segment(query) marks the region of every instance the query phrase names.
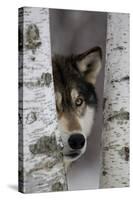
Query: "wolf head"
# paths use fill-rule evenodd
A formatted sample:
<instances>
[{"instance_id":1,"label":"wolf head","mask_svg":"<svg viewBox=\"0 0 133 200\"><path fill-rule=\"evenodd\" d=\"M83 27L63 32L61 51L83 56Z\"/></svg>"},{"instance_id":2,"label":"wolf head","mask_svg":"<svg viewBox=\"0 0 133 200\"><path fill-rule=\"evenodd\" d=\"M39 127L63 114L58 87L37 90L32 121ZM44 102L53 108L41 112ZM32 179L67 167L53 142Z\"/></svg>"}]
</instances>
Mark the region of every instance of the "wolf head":
<instances>
[{"instance_id":1,"label":"wolf head","mask_svg":"<svg viewBox=\"0 0 133 200\"><path fill-rule=\"evenodd\" d=\"M95 88L96 79L102 66L102 53L100 47L96 47L82 54L78 55L67 56L67 57L59 55L54 56L52 61L53 69L53 74L55 91L56 101L56 105L59 127L61 134L62 139L64 146L63 152L65 161L68 163L78 159L81 155L85 152L87 143L87 138L90 134L94 119L95 112L97 105L97 98Z\"/></svg>"}]
</instances>

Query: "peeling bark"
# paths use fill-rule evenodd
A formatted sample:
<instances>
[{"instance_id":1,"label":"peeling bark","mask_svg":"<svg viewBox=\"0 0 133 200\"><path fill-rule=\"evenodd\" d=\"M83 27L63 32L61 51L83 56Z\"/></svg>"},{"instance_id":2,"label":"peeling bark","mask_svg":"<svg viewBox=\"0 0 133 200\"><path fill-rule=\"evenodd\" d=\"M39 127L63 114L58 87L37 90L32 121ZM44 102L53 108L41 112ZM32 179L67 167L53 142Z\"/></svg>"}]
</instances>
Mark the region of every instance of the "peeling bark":
<instances>
[{"instance_id":1,"label":"peeling bark","mask_svg":"<svg viewBox=\"0 0 133 200\"><path fill-rule=\"evenodd\" d=\"M108 13L107 22L107 35L106 58L105 76L104 91L104 126L102 136L102 172L100 182L100 188L125 187L129 186L129 14L113 13Z\"/></svg>"},{"instance_id":2,"label":"peeling bark","mask_svg":"<svg viewBox=\"0 0 133 200\"><path fill-rule=\"evenodd\" d=\"M57 191L67 190L67 185L62 152L62 142L58 130L56 113L54 91L52 74L50 42L49 23L49 10L42 8L31 8L26 7L19 9L19 191L26 193Z\"/></svg>"}]
</instances>

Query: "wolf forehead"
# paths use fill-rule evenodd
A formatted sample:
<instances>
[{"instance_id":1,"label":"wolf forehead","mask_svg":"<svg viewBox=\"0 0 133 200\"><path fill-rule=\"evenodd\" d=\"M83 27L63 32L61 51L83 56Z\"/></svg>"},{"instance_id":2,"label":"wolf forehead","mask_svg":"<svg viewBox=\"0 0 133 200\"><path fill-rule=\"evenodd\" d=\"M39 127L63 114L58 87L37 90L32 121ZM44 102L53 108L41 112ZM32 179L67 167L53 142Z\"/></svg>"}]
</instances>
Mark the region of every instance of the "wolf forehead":
<instances>
[{"instance_id":1,"label":"wolf forehead","mask_svg":"<svg viewBox=\"0 0 133 200\"><path fill-rule=\"evenodd\" d=\"M96 107L97 103L97 98L94 85L91 83L86 81L84 77L84 74L79 71L76 60L74 56L67 56L67 57L59 55L55 55L52 60L53 72L54 85L55 89L56 95L58 94L58 100L63 102L61 103L68 108L68 107L72 106L72 104L75 98L79 96L83 97L83 98L86 103L87 104L91 106Z\"/></svg>"}]
</instances>

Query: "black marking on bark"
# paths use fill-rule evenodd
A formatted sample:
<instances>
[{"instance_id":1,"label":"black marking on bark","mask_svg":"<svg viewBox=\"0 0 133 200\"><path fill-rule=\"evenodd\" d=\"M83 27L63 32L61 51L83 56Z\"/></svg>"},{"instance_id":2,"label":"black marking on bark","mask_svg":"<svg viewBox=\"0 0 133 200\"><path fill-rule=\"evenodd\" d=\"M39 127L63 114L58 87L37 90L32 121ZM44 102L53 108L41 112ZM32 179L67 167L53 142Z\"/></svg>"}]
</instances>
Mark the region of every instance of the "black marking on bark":
<instances>
[{"instance_id":1,"label":"black marking on bark","mask_svg":"<svg viewBox=\"0 0 133 200\"><path fill-rule=\"evenodd\" d=\"M129 75L126 75L126 76L120 79L121 80L115 79L111 80L111 84L114 84L112 83L116 82L114 83L124 81L129 81L129 77L130 79Z\"/></svg>"},{"instance_id":2,"label":"black marking on bark","mask_svg":"<svg viewBox=\"0 0 133 200\"><path fill-rule=\"evenodd\" d=\"M125 160L128 161L129 161L129 147L125 146L124 148L125 152Z\"/></svg>"},{"instance_id":3,"label":"black marking on bark","mask_svg":"<svg viewBox=\"0 0 133 200\"><path fill-rule=\"evenodd\" d=\"M42 87L43 86L45 85L45 73L42 73L41 78L39 80L38 78L37 85Z\"/></svg>"},{"instance_id":4,"label":"black marking on bark","mask_svg":"<svg viewBox=\"0 0 133 200\"><path fill-rule=\"evenodd\" d=\"M24 186L24 172L23 167L22 169L18 171L19 180L18 185L18 190L21 192L23 192Z\"/></svg>"},{"instance_id":5,"label":"black marking on bark","mask_svg":"<svg viewBox=\"0 0 133 200\"><path fill-rule=\"evenodd\" d=\"M111 116L106 120L111 121L116 119L117 120L129 120L129 112L125 111L121 112L122 111L118 112L117 111L113 113L115 114Z\"/></svg>"},{"instance_id":6,"label":"black marking on bark","mask_svg":"<svg viewBox=\"0 0 133 200\"><path fill-rule=\"evenodd\" d=\"M123 77L120 81L129 81L130 78L128 74L127 76Z\"/></svg>"},{"instance_id":7,"label":"black marking on bark","mask_svg":"<svg viewBox=\"0 0 133 200\"><path fill-rule=\"evenodd\" d=\"M101 172L103 173L103 176L107 175L107 172L105 171Z\"/></svg>"},{"instance_id":8,"label":"black marking on bark","mask_svg":"<svg viewBox=\"0 0 133 200\"><path fill-rule=\"evenodd\" d=\"M103 111L105 109L106 101L107 103L107 98L104 98L103 101Z\"/></svg>"},{"instance_id":9,"label":"black marking on bark","mask_svg":"<svg viewBox=\"0 0 133 200\"><path fill-rule=\"evenodd\" d=\"M22 86L23 88L23 82L19 82L18 84L19 90Z\"/></svg>"},{"instance_id":10,"label":"black marking on bark","mask_svg":"<svg viewBox=\"0 0 133 200\"><path fill-rule=\"evenodd\" d=\"M126 161L129 161L129 147L125 146L123 147L118 151L120 156L122 156L120 157Z\"/></svg>"},{"instance_id":11,"label":"black marking on bark","mask_svg":"<svg viewBox=\"0 0 133 200\"><path fill-rule=\"evenodd\" d=\"M31 56L31 60L34 61L35 61L35 56Z\"/></svg>"},{"instance_id":12,"label":"black marking on bark","mask_svg":"<svg viewBox=\"0 0 133 200\"><path fill-rule=\"evenodd\" d=\"M63 153L61 151L62 147L61 149L60 145L57 145L56 138L54 134L50 135L52 136L44 136L40 138L37 142L38 143L33 144L32 143L29 147L31 153L34 154L44 154L51 155L52 153L52 156L54 152L55 154L58 153L58 159L60 159L62 155L59 155L59 153Z\"/></svg>"},{"instance_id":13,"label":"black marking on bark","mask_svg":"<svg viewBox=\"0 0 133 200\"><path fill-rule=\"evenodd\" d=\"M118 50L123 51L121 50L127 49L123 46L118 46L112 49L114 50Z\"/></svg>"},{"instance_id":14,"label":"black marking on bark","mask_svg":"<svg viewBox=\"0 0 133 200\"><path fill-rule=\"evenodd\" d=\"M55 159L51 159L51 157L46 163L44 158L41 162L40 162L35 165L34 168L30 169L30 171L28 173L29 175L33 173L34 172L36 172L40 170L44 170L44 169L48 171L55 166L58 161L55 157Z\"/></svg>"},{"instance_id":15,"label":"black marking on bark","mask_svg":"<svg viewBox=\"0 0 133 200\"><path fill-rule=\"evenodd\" d=\"M19 124L23 124L23 114L19 112L18 115L18 122Z\"/></svg>"},{"instance_id":16,"label":"black marking on bark","mask_svg":"<svg viewBox=\"0 0 133 200\"><path fill-rule=\"evenodd\" d=\"M104 150L107 151L109 150L109 147L104 147Z\"/></svg>"},{"instance_id":17,"label":"black marking on bark","mask_svg":"<svg viewBox=\"0 0 133 200\"><path fill-rule=\"evenodd\" d=\"M111 83L118 82L120 81L118 80L113 79L112 81L111 79Z\"/></svg>"},{"instance_id":18,"label":"black marking on bark","mask_svg":"<svg viewBox=\"0 0 133 200\"><path fill-rule=\"evenodd\" d=\"M36 24L30 24L27 29L26 34L26 44L25 44L28 49L32 49L33 51L33 53L35 53L35 49L41 45L40 34L39 35L39 30Z\"/></svg>"},{"instance_id":19,"label":"black marking on bark","mask_svg":"<svg viewBox=\"0 0 133 200\"><path fill-rule=\"evenodd\" d=\"M64 189L63 184L61 182L57 182L53 184L52 187L52 191L63 191Z\"/></svg>"},{"instance_id":20,"label":"black marking on bark","mask_svg":"<svg viewBox=\"0 0 133 200\"><path fill-rule=\"evenodd\" d=\"M49 73L43 73L41 76L41 80L43 84L44 84L48 87L49 87L52 80L51 74Z\"/></svg>"},{"instance_id":21,"label":"black marking on bark","mask_svg":"<svg viewBox=\"0 0 133 200\"><path fill-rule=\"evenodd\" d=\"M50 169L54 167L57 162L56 158L55 160L48 160L50 161L46 162L45 167L48 169Z\"/></svg>"},{"instance_id":22,"label":"black marking on bark","mask_svg":"<svg viewBox=\"0 0 133 200\"><path fill-rule=\"evenodd\" d=\"M41 77L37 79L39 80L32 82L24 82L24 84L27 88L34 89L40 87L46 86L49 87L52 81L52 77L50 73L42 73Z\"/></svg>"},{"instance_id":23,"label":"black marking on bark","mask_svg":"<svg viewBox=\"0 0 133 200\"><path fill-rule=\"evenodd\" d=\"M23 50L23 29L21 25L19 25L18 29L19 27L18 32L19 37L17 38L19 39L18 44L18 50L22 52Z\"/></svg>"},{"instance_id":24,"label":"black marking on bark","mask_svg":"<svg viewBox=\"0 0 133 200\"><path fill-rule=\"evenodd\" d=\"M31 124L37 120L37 117L35 112L31 112L27 115L26 120L26 124Z\"/></svg>"}]
</instances>

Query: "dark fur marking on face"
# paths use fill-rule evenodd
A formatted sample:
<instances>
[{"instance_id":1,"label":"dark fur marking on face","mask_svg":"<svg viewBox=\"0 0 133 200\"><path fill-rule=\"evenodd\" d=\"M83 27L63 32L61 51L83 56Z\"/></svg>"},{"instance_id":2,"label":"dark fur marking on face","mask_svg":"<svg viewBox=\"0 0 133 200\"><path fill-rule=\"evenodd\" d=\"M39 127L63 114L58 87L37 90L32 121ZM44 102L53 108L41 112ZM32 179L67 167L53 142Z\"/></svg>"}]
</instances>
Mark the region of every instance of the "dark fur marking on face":
<instances>
[{"instance_id":1,"label":"dark fur marking on face","mask_svg":"<svg viewBox=\"0 0 133 200\"><path fill-rule=\"evenodd\" d=\"M81 81L80 79L80 81L77 85L79 93L80 94L83 96L85 101L87 105L94 107L97 106L97 98L94 86L90 83L88 83L83 80Z\"/></svg>"},{"instance_id":2,"label":"dark fur marking on face","mask_svg":"<svg viewBox=\"0 0 133 200\"><path fill-rule=\"evenodd\" d=\"M94 52L98 52L101 59L102 59L102 52L101 48L97 46L98 47L95 47L77 56L78 61L79 60L83 60L82 59L89 54Z\"/></svg>"},{"instance_id":3,"label":"dark fur marking on face","mask_svg":"<svg viewBox=\"0 0 133 200\"><path fill-rule=\"evenodd\" d=\"M94 86L92 84L85 81L83 76L79 71L76 65L76 61L74 56L67 57L61 56L55 56L53 59L53 72L55 91L60 91L62 98L61 107L62 112L73 110L74 110L73 103L71 96L71 94L70 94L72 89L76 89L78 91L79 95L83 96L84 99L86 104L93 107L96 107L97 103L97 99Z\"/></svg>"}]
</instances>

